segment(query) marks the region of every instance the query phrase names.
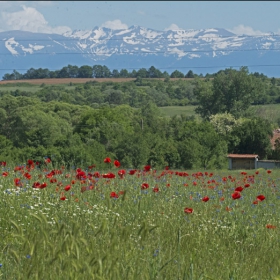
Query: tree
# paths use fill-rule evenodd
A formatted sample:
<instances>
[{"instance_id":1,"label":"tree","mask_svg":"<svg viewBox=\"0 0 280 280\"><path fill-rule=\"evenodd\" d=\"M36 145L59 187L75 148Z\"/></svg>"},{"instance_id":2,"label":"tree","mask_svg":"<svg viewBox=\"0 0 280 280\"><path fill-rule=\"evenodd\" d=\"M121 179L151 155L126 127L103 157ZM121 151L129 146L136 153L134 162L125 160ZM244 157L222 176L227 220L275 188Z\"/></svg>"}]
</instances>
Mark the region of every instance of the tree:
<instances>
[{"instance_id":1,"label":"tree","mask_svg":"<svg viewBox=\"0 0 280 280\"><path fill-rule=\"evenodd\" d=\"M181 72L177 70L175 70L175 71L171 73L170 77L173 78L184 78L184 74Z\"/></svg>"},{"instance_id":2,"label":"tree","mask_svg":"<svg viewBox=\"0 0 280 280\"><path fill-rule=\"evenodd\" d=\"M192 70L189 70L187 74L184 76L187 78L194 78L194 74Z\"/></svg>"},{"instance_id":3,"label":"tree","mask_svg":"<svg viewBox=\"0 0 280 280\"><path fill-rule=\"evenodd\" d=\"M81 66L78 71L78 77L81 78L92 78L93 74L93 68L89 66L85 65L83 66Z\"/></svg>"},{"instance_id":4,"label":"tree","mask_svg":"<svg viewBox=\"0 0 280 280\"><path fill-rule=\"evenodd\" d=\"M214 78L210 86L206 86L204 82L197 80L196 83L196 87L194 92L198 101L199 105L195 111L207 120L212 115L226 112L231 114L235 117L239 117L243 115L253 102L255 98L265 90L263 83L248 73L248 69L245 67L241 67L240 70L227 69L218 73Z\"/></svg>"},{"instance_id":5,"label":"tree","mask_svg":"<svg viewBox=\"0 0 280 280\"><path fill-rule=\"evenodd\" d=\"M238 143L229 143L229 152L233 153L248 154L258 154L262 158L266 158L270 154L271 150L271 146L270 139L273 134L272 125L268 120L260 118L249 119L245 120L242 124L233 128L231 135L238 138Z\"/></svg>"}]
</instances>

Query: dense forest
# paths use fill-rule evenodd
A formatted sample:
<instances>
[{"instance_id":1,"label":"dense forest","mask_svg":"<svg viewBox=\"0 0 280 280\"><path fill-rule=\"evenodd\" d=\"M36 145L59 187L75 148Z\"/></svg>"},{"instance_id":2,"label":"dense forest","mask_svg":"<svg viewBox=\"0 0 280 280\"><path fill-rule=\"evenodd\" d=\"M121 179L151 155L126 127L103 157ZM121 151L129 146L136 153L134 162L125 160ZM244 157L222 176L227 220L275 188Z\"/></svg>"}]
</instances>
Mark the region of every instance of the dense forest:
<instances>
[{"instance_id":1,"label":"dense forest","mask_svg":"<svg viewBox=\"0 0 280 280\"><path fill-rule=\"evenodd\" d=\"M251 109L254 104L280 103L280 92L278 80L258 73L249 73L248 68L243 67L238 70L226 69L203 79L197 76L190 80L181 80L171 81L168 75L162 80L151 79L138 75L134 81L126 82L88 82L83 84L55 85L41 85L39 91L33 91L31 84L28 90L24 87L9 91L9 85L0 86L0 114L1 118L0 129L0 161L15 161L20 164L30 158L42 162L45 157L49 157L54 165L59 164L63 165L105 168L103 160L107 156L117 159L127 168L139 168L147 163L156 168L166 167L183 169L202 168L227 168L227 153L256 153L262 158L280 159L280 144L273 151L270 142L273 129L280 125L280 119L275 124L256 115ZM191 116L179 115L172 117L165 117L160 113L159 106L183 105L196 105L195 115ZM29 79L36 78L29 75L28 71L20 79Z\"/></svg>"}]
</instances>

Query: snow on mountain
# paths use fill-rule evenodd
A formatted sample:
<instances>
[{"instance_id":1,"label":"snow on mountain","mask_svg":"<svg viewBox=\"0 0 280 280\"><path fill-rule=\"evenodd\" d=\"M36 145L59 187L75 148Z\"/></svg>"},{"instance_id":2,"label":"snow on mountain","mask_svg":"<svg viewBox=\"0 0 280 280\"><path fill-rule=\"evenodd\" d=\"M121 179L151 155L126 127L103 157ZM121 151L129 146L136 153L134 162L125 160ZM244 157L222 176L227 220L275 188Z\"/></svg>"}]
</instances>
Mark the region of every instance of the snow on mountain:
<instances>
[{"instance_id":1,"label":"snow on mountain","mask_svg":"<svg viewBox=\"0 0 280 280\"><path fill-rule=\"evenodd\" d=\"M26 69L37 66L44 68L57 69L69 64L80 66L100 64L116 69L131 68L137 69L143 67L147 68L153 65L157 68L166 69L170 72L179 67L197 67L200 72L205 72L212 68L216 72L219 63L221 67L229 67L238 63L245 66L251 64L258 65L272 63L279 64L280 36L270 33L264 36L239 36L222 28L213 28L194 30L177 30L159 31L134 25L126 29L114 30L102 27L96 27L91 30L75 30L71 32L67 32L62 35L25 32L26 31L16 31L0 32L0 65L2 69ZM275 67L274 72L280 70Z\"/></svg>"}]
</instances>

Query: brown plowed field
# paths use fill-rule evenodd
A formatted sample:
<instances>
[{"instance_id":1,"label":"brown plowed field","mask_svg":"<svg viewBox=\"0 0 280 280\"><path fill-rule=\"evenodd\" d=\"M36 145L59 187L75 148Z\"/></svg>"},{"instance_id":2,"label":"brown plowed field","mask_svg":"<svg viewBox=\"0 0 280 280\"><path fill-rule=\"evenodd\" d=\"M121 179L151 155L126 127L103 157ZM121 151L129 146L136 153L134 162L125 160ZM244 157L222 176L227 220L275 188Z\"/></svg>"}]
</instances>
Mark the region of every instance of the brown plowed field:
<instances>
[{"instance_id":1,"label":"brown plowed field","mask_svg":"<svg viewBox=\"0 0 280 280\"><path fill-rule=\"evenodd\" d=\"M106 82L124 82L133 81L137 78L55 78L53 79L40 79L20 80L8 80L0 81L0 84L17 83L26 83L40 85L43 83L46 84L69 84L71 81L73 84L80 83L85 83L89 81ZM171 81L182 80L192 80L192 78L170 78ZM151 80L164 80L164 78L151 78Z\"/></svg>"}]
</instances>

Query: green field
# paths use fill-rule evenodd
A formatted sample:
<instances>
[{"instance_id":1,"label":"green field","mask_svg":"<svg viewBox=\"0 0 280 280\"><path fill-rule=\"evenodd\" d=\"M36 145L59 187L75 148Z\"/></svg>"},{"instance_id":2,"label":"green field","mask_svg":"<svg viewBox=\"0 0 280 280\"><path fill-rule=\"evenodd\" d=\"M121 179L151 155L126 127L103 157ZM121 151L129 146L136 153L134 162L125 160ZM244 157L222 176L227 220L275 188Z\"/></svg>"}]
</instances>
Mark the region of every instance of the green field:
<instances>
[{"instance_id":1,"label":"green field","mask_svg":"<svg viewBox=\"0 0 280 280\"><path fill-rule=\"evenodd\" d=\"M280 117L280 104L267 104L265 105L261 105L253 106L251 107L254 112L255 112L257 116L267 119L273 122L277 122L277 121ZM182 114L188 116L196 115L198 117L195 113L195 110L196 106L188 105L190 106L174 106L160 107L161 112L166 116L170 116L171 117L176 115L180 115Z\"/></svg>"},{"instance_id":2,"label":"green field","mask_svg":"<svg viewBox=\"0 0 280 280\"><path fill-rule=\"evenodd\" d=\"M1 235L0 244L0 279L52 279L56 280L81 279L147 279L226 280L279 279L280 271L280 239L279 188L278 183L280 172L275 170L270 173L263 169L256 173L254 169L246 173L226 171L201 172L151 171L136 170L134 174L118 175L118 169L114 167L99 176L93 171L54 169L49 165L41 169L25 167L18 171L13 171L13 166L2 167L0 182L1 195L0 222ZM82 171L86 175L86 179L80 176ZM110 179L104 177L114 174Z\"/></svg>"}]
</instances>

